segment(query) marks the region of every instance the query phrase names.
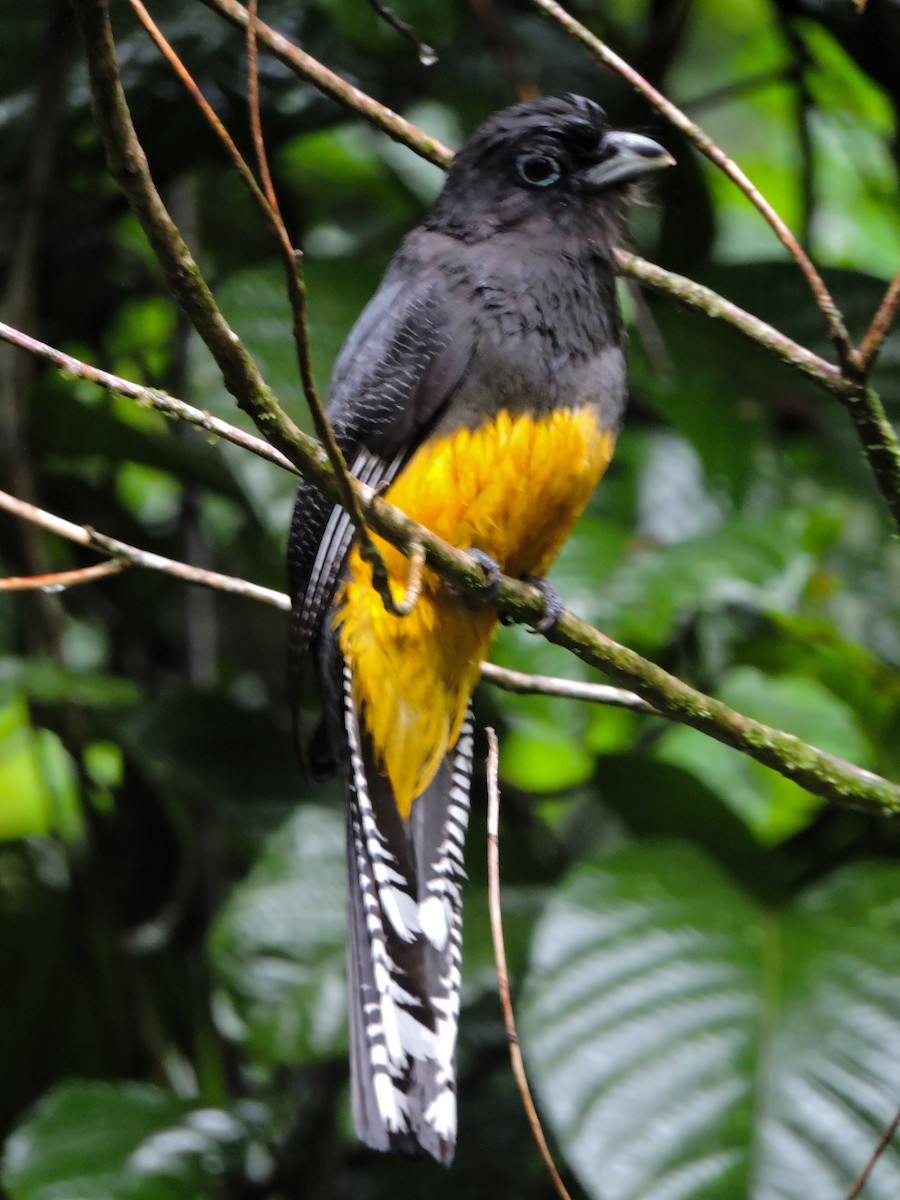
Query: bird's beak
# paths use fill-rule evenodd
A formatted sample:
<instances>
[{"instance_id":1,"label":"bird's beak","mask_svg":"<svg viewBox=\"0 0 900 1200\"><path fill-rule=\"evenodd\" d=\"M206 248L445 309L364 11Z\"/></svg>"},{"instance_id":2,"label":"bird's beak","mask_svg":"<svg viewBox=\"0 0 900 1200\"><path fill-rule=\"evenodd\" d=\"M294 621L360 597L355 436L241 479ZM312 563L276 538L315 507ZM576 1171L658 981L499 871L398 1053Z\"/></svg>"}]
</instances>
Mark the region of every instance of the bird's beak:
<instances>
[{"instance_id":1,"label":"bird's beak","mask_svg":"<svg viewBox=\"0 0 900 1200\"><path fill-rule=\"evenodd\" d=\"M623 184L649 173L674 165L675 159L658 143L644 136L628 132L611 132L606 136L604 146L607 155L601 162L581 173L581 179L590 190L602 190L614 184Z\"/></svg>"}]
</instances>

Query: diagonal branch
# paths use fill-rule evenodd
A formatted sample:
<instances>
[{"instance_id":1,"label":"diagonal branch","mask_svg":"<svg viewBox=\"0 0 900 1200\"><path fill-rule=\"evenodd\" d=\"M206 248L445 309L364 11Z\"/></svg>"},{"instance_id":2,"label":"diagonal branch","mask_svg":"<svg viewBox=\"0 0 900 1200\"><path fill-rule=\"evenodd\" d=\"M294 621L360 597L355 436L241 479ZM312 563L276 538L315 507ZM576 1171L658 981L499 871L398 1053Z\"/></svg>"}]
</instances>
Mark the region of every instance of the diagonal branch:
<instances>
[{"instance_id":1,"label":"diagonal branch","mask_svg":"<svg viewBox=\"0 0 900 1200\"><path fill-rule=\"evenodd\" d=\"M114 394L125 396L143 406L151 408L200 428L213 435L229 441L297 475L302 473L292 461L268 443L158 389L143 386L83 362L0 321L0 339L54 364L59 370L67 375L91 382ZM301 432L298 441L306 472L314 472L316 463L325 459L314 440Z\"/></svg>"},{"instance_id":2,"label":"diagonal branch","mask_svg":"<svg viewBox=\"0 0 900 1200\"><path fill-rule=\"evenodd\" d=\"M863 369L867 372L871 369L886 337L896 317L900 303L900 270L898 270L888 288L870 325L859 346L859 354Z\"/></svg>"},{"instance_id":3,"label":"diagonal branch","mask_svg":"<svg viewBox=\"0 0 900 1200\"><path fill-rule=\"evenodd\" d=\"M844 398L858 391L858 387L848 382L835 366L760 319L747 312L712 290L688 278L664 269L620 248L615 252L617 266L623 274L675 300L687 308L728 325L825 389Z\"/></svg>"},{"instance_id":4,"label":"diagonal branch","mask_svg":"<svg viewBox=\"0 0 900 1200\"><path fill-rule=\"evenodd\" d=\"M682 682L628 648L613 641L566 610L547 637L634 692L666 718L689 725L769 766L817 795L843 804L879 812L900 812L900 786L809 745L793 736L749 718ZM354 480L353 485L372 528L389 543L418 558L423 547L426 566L454 586L456 591L475 600L484 598L483 567L471 556L451 546L380 498L375 490ZM545 601L538 587L501 575L496 605L499 615L533 626L543 616ZM301 434L296 448L301 472L333 499L338 500L338 484L323 451L313 439ZM121 544L49 514L55 531L116 557L128 557ZM203 425L205 415L158 392L148 391L154 407ZM7 496L5 506L29 519L41 511ZM41 346L19 336L15 343L27 349ZM104 373L90 369L97 382ZM415 571L411 571L410 586L416 586ZM212 431L220 433L224 423L217 423ZM276 451L272 450L265 455L275 462ZM66 355L53 359L65 365ZM106 387L116 378L106 376Z\"/></svg>"},{"instance_id":5,"label":"diagonal branch","mask_svg":"<svg viewBox=\"0 0 900 1200\"><path fill-rule=\"evenodd\" d=\"M862 450L885 502L896 524L900 529L900 442L877 393L856 378L850 379L835 367L772 327L702 285L663 269L620 249L616 254L618 265L624 274L674 299L686 307L729 325L751 341L840 398L858 435ZM894 296L888 291L870 329L873 345L882 326L891 322L894 309L900 301L900 279Z\"/></svg>"},{"instance_id":6,"label":"diagonal branch","mask_svg":"<svg viewBox=\"0 0 900 1200\"><path fill-rule=\"evenodd\" d=\"M0 507L24 520L105 555L121 565L121 569L131 566L162 572L188 582L254 599L283 608L289 608L289 599L280 593L242 579L199 568L143 550L104 535L89 527L76 524L31 504L0 491ZM69 581L62 586L89 581L83 578ZM85 575L84 570L63 573L67 575ZM60 585L61 577L56 577L55 584ZM98 573L97 567L88 569ZM54 586L52 576L50 586Z\"/></svg>"},{"instance_id":7,"label":"diagonal branch","mask_svg":"<svg viewBox=\"0 0 900 1200\"><path fill-rule=\"evenodd\" d=\"M283 265L292 313L292 329L301 381L316 433L334 470L339 485L340 502L350 515L362 556L371 565L374 583L387 610L396 615L405 615L405 607L395 603L386 567L371 538L350 480L348 468L323 409L314 380L309 344L307 293L301 267L302 253L293 247L280 211L265 152L259 111L255 24L252 19L248 24L248 87L252 134L263 185L261 189L233 140L177 54L155 23L141 0L130 0L133 10L223 146L239 175L273 232ZM255 18L255 0L252 12Z\"/></svg>"},{"instance_id":8,"label":"diagonal branch","mask_svg":"<svg viewBox=\"0 0 900 1200\"><path fill-rule=\"evenodd\" d=\"M736 163L693 121L600 39L574 18L555 0L533 0L534 4L550 16L572 36L583 44L596 62L620 75L647 99L649 103L731 179L764 217L801 270L827 323L829 334L837 352L839 362L848 376L858 378L860 366L838 307L813 263L782 218Z\"/></svg>"},{"instance_id":9,"label":"diagonal branch","mask_svg":"<svg viewBox=\"0 0 900 1200\"><path fill-rule=\"evenodd\" d=\"M100 133L105 147L110 173L123 190L161 266L170 291L214 356L228 390L271 442L289 458L295 458L300 432L281 408L245 348L220 312L199 268L167 210L151 178L146 157L136 135L120 79L106 0L71 0L85 44L93 104Z\"/></svg>"},{"instance_id":10,"label":"diagonal branch","mask_svg":"<svg viewBox=\"0 0 900 1200\"><path fill-rule=\"evenodd\" d=\"M770 353L844 400L875 478L896 523L900 526L900 445L875 392L865 386L863 375L887 330L900 302L900 276L888 291L856 360L848 363L842 355L843 371L708 289L620 249L618 261L621 271L690 307L729 324ZM274 55L329 96L364 116L367 120L432 162L447 168L453 156L450 150L343 80L262 22L257 23L258 38ZM823 312L837 317L839 342L847 338L842 319L822 280L789 230L731 160L688 118L551 0L534 0L578 36L583 33L592 47L637 87L659 100L660 110L686 132L693 130L705 151L732 173L737 172L739 185L753 193L797 253ZM247 10L236 0L201 0L205 4L243 30L248 22Z\"/></svg>"},{"instance_id":11,"label":"diagonal branch","mask_svg":"<svg viewBox=\"0 0 900 1200\"><path fill-rule=\"evenodd\" d=\"M423 42L418 36L412 26L400 18L389 8L384 5L378 0L368 0L369 5L382 20L392 28L414 48L421 63L426 66L434 65L438 60L438 56L434 48ZM251 4L255 5L256 0L251 0Z\"/></svg>"},{"instance_id":12,"label":"diagonal branch","mask_svg":"<svg viewBox=\"0 0 900 1200\"><path fill-rule=\"evenodd\" d=\"M446 146L345 80L262 21L257 21L257 37L274 56L326 95L358 114L397 141L438 166L447 167L453 154ZM204 4L243 31L249 20L247 9L237 0L201 0Z\"/></svg>"},{"instance_id":13,"label":"diagonal branch","mask_svg":"<svg viewBox=\"0 0 900 1200\"><path fill-rule=\"evenodd\" d=\"M888 1147L900 1128L900 1110L898 1110L891 1122L885 1130L862 1171L843 1200L857 1200L868 1180L879 1159Z\"/></svg>"}]
</instances>

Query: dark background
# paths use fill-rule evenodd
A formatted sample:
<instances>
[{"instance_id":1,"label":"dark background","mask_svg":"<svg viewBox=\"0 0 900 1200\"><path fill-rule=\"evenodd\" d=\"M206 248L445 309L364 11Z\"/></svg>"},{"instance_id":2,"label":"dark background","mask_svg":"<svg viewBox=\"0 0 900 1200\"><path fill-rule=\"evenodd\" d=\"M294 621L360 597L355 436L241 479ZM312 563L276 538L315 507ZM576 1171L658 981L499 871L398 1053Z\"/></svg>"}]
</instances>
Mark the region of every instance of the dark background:
<instances>
[{"instance_id":1,"label":"dark background","mask_svg":"<svg viewBox=\"0 0 900 1200\"><path fill-rule=\"evenodd\" d=\"M9 1137L0 1179L10 1200L177 1200L551 1195L510 1074L495 986L486 910L483 788L477 787L468 863L459 1155L451 1171L372 1154L354 1143L346 1089L342 817L335 789L309 789L294 764L284 695L285 616L273 608L140 572L59 594L0 595L0 1135ZM900 1101L900 867L895 826L864 814L830 808L761 766L683 727L561 699L512 697L482 685L477 718L501 733L503 912L525 1054L562 1166L577 1189L601 1200L840 1200ZM900 771L900 554L841 405L729 331L654 296L622 290L631 336L632 407L614 464L552 576L570 606L604 630L738 708L890 777ZM900 89L900 4L871 0L860 17L845 0L617 0L578 4L576 13L702 124L744 168L807 244L859 338L900 259L896 123ZM439 54L431 68L361 0L267 1L260 15L363 89L452 144L517 93L578 91L605 104L614 124L658 136L679 160L632 215L633 247L662 265L697 278L824 354L825 326L799 273L748 201L643 103L526 2L396 0L396 9ZM3 319L87 360L242 423L211 362L167 298L151 254L103 164L74 23L65 4L0 0L0 255ZM279 588L293 481L274 467L0 348L0 471L5 489L132 544ZM335 353L398 243L440 186L441 174L261 55L264 131L291 234L306 247L314 366L323 390ZM230 166L125 4L112 4L126 89L157 181L232 321L292 416L307 426L275 250ZM201 4L170 1L152 10L241 146L248 152L243 38ZM34 574L95 561L79 549L0 514L3 574ZM496 642L494 660L522 670L589 678L586 668L540 639L507 629ZM875 380L893 416L900 406L900 336L887 342ZM868 1186L872 1200L900 1195L900 1153L888 1151Z\"/></svg>"}]
</instances>

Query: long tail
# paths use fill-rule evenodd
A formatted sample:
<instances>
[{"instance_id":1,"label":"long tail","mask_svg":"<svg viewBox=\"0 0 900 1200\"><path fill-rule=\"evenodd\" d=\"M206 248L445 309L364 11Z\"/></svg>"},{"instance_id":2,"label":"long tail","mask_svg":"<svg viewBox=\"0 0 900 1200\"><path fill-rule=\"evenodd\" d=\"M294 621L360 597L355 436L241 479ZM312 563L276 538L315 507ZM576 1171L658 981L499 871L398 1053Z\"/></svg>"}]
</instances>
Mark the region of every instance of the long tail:
<instances>
[{"instance_id":1,"label":"long tail","mask_svg":"<svg viewBox=\"0 0 900 1200\"><path fill-rule=\"evenodd\" d=\"M374 1148L429 1154L447 1166L453 1159L456 1136L456 1050L461 966L463 847L468 817L473 748L471 715L431 785L415 802L408 822L399 815L388 779L376 768L364 726L353 705L350 667L343 665L342 700L348 775L349 952L351 1075L354 1121L359 1138Z\"/></svg>"}]
</instances>

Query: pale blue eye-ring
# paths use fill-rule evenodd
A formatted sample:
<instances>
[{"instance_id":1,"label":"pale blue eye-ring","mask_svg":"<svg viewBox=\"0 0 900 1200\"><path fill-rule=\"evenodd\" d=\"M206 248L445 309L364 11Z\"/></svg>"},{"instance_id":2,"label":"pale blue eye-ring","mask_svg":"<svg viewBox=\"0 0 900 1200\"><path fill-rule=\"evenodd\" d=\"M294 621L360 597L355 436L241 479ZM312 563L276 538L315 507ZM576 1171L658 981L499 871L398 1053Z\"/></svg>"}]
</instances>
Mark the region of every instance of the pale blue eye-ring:
<instances>
[{"instance_id":1,"label":"pale blue eye-ring","mask_svg":"<svg viewBox=\"0 0 900 1200\"><path fill-rule=\"evenodd\" d=\"M520 178L530 187L546 187L558 181L562 173L560 163L552 156L545 154L524 153L519 155L516 161L516 169Z\"/></svg>"}]
</instances>

